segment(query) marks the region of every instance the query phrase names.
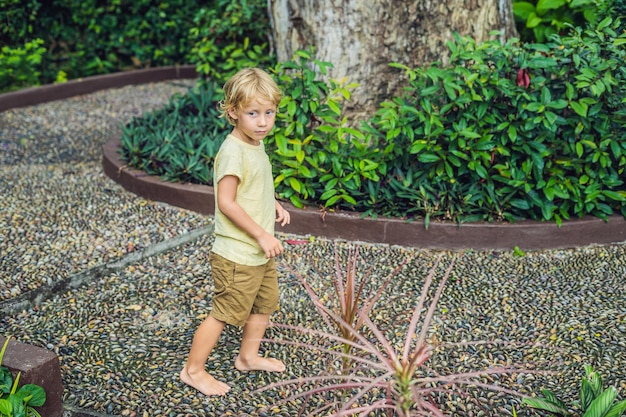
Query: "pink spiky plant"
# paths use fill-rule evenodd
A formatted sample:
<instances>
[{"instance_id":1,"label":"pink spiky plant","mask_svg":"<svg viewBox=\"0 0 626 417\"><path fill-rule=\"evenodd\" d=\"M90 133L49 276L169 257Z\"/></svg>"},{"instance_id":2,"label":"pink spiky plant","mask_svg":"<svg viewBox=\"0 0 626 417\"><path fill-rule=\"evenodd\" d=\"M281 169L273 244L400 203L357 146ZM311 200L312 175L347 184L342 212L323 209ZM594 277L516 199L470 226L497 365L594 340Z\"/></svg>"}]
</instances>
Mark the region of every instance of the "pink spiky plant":
<instances>
[{"instance_id":1,"label":"pink spiky plant","mask_svg":"<svg viewBox=\"0 0 626 417\"><path fill-rule=\"evenodd\" d=\"M328 341L334 346L326 348L294 340L271 340L274 342L323 352L342 361L342 368L340 372L282 381L260 388L255 392L296 387L300 389L274 404L278 405L302 398L304 403L299 415L320 416L367 416L374 411L384 411L389 417L395 414L401 417L420 416L445 416L435 402L435 394L452 392L465 397L462 387L467 385L519 396L517 392L506 388L481 382L480 378L488 375L519 372L536 372L505 366L478 371L438 376L428 369L427 362L436 347L429 341L428 334L436 308L454 264L449 265L434 294L422 319L422 315L440 262L440 257L429 272L426 278L406 332L402 348L398 351L380 328L369 317L373 307L390 281L407 262L402 263L384 282L377 292L368 299L362 300L363 289L371 269L360 284L356 283L357 252L350 252L347 273L342 275L338 255L335 260L336 275L334 285L338 302L334 307L327 307L302 275L297 274L312 301L326 323L338 330L338 334L297 326L275 324L275 326ZM316 396L324 396L323 405L313 405L309 400ZM305 412L307 406L315 408ZM335 397L324 394L340 394ZM338 344L343 349L335 349ZM306 385L312 388L301 389Z\"/></svg>"},{"instance_id":2,"label":"pink spiky plant","mask_svg":"<svg viewBox=\"0 0 626 417\"><path fill-rule=\"evenodd\" d=\"M294 272L306 290L308 295L320 313L323 319L329 327L334 327L343 340L353 342L355 341L355 332L357 335L364 323L363 317L367 317L380 297L393 279L412 258L405 259L380 285L377 291L367 298L364 295L366 286L370 279L374 265L372 265L358 283L357 278L358 249L352 246L348 248L347 265L344 272L342 268L339 253L335 244L335 273L333 281L334 295L330 301L331 307L327 307L320 299L318 295L303 276ZM342 350L345 355L341 357L345 369L348 369L352 361L349 356L352 348L352 343L341 343Z\"/></svg>"}]
</instances>

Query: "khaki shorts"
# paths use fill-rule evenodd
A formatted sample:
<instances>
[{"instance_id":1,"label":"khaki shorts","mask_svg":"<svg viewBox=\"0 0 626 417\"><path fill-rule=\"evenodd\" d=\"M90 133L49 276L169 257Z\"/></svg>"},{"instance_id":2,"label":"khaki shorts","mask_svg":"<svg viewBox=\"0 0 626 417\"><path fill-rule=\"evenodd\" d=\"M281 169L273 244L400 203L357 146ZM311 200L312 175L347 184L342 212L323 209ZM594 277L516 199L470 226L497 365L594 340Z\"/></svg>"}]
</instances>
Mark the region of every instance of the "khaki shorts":
<instances>
[{"instance_id":1,"label":"khaki shorts","mask_svg":"<svg viewBox=\"0 0 626 417\"><path fill-rule=\"evenodd\" d=\"M235 263L211 252L209 257L215 288L211 316L218 320L234 326L244 326L250 314L270 314L278 310L279 296L276 267L274 259L270 259L266 264L258 266L248 266Z\"/></svg>"}]
</instances>

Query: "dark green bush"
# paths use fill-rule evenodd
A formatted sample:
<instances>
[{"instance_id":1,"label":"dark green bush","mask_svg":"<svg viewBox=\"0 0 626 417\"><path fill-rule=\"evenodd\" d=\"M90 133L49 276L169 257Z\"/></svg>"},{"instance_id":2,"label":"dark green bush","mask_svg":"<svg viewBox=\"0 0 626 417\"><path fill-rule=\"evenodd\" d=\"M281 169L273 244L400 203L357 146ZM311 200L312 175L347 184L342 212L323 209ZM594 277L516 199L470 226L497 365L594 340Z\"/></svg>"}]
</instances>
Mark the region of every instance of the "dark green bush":
<instances>
[{"instance_id":1,"label":"dark green bush","mask_svg":"<svg viewBox=\"0 0 626 417\"><path fill-rule=\"evenodd\" d=\"M4 23L0 27L0 42L12 51L23 51L38 38L45 42L36 77L28 76L28 85L36 85L125 70L186 63L197 64L198 72L207 78L221 82L244 66L265 64L270 67L275 62L269 47L269 21L265 0L174 0L166 2L154 0L115 0L108 2L96 0L57 0L50 2L35 0L0 0L0 18ZM25 87L23 81L11 86L12 78L2 83L9 85L5 90ZM36 74L29 70L28 75Z\"/></svg>"},{"instance_id":2,"label":"dark green bush","mask_svg":"<svg viewBox=\"0 0 626 417\"><path fill-rule=\"evenodd\" d=\"M623 32L626 31L626 0L613 0L612 4L610 8L610 15L615 17L615 19L618 19L622 22L619 28L619 32Z\"/></svg>"},{"instance_id":3,"label":"dark green bush","mask_svg":"<svg viewBox=\"0 0 626 417\"><path fill-rule=\"evenodd\" d=\"M603 218L618 211L626 217L626 100L625 35L614 32L620 23L606 19L594 29L575 29L570 36L553 36L547 44L522 44L514 39L503 45L497 40L478 44L470 38L457 37L448 44L451 54L448 66L437 64L415 69L394 65L404 70L408 80L405 94L383 104L375 116L361 130L350 127L342 116L341 103L350 98L350 86L332 81L328 84L318 81L312 65L324 72L330 64L311 60L311 52L299 51L292 62L277 65L273 71L285 95L280 107L276 127L266 141L275 172L277 193L297 205L310 205L355 210L365 215L416 218L453 220L459 222L529 219L560 221L589 214ZM158 144L159 134L153 134L150 146L134 143L135 160L154 161L156 155L176 154ZM222 138L218 129L204 135L215 150ZM163 165L169 179L175 179L166 162L144 162L138 166ZM184 180L210 184L205 170L202 176ZM214 113L201 122L215 127ZM210 154L204 151L204 161L210 169ZM160 117L148 116L155 125Z\"/></svg>"},{"instance_id":4,"label":"dark green bush","mask_svg":"<svg viewBox=\"0 0 626 417\"><path fill-rule=\"evenodd\" d=\"M0 43L12 50L23 50L25 45L37 39L43 40L45 51L42 58L39 77L28 81L35 85L130 69L189 63L185 59L192 47L189 34L199 7L216 7L218 0L174 0L166 2L154 0L115 0L108 2L96 0L57 0L53 1L33 0L0 0ZM15 89L23 86L17 85L6 89Z\"/></svg>"},{"instance_id":5,"label":"dark green bush","mask_svg":"<svg viewBox=\"0 0 626 417\"><path fill-rule=\"evenodd\" d=\"M187 41L189 31L193 23L193 16L197 9L197 2L192 0L176 0L165 2L150 0L116 0L109 2L103 2L96 0L56 0L52 2L43 2L37 13L37 24L34 34L44 33L49 53L47 57L49 69L43 82L54 80L59 70L64 71L70 79L86 76L113 72L128 69L168 65L184 62L184 58L190 47Z\"/></svg>"},{"instance_id":6,"label":"dark green bush","mask_svg":"<svg viewBox=\"0 0 626 417\"><path fill-rule=\"evenodd\" d=\"M410 80L406 95L383 104L372 123L377 148L383 149L390 166L387 178L376 186L392 195L393 206L401 205L404 213L461 221L533 219L560 221L589 214L603 218L617 210L626 216L626 188L624 184L626 160L626 69L623 65L626 58L626 35L618 36L614 29L618 24L606 19L595 29L577 29L568 37L553 36L547 44L520 44L513 40L502 46L496 41L476 45L470 38L458 38L449 44L451 52L450 66L436 65L415 69L404 68Z\"/></svg>"}]
</instances>

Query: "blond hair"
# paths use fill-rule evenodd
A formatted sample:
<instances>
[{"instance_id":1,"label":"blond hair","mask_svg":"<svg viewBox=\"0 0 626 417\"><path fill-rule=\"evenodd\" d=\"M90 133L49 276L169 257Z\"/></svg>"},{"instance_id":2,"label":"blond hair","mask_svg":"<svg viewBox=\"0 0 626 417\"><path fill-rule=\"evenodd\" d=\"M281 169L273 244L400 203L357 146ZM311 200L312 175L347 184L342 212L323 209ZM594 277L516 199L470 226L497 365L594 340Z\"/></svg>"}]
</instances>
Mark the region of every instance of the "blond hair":
<instances>
[{"instance_id":1,"label":"blond hair","mask_svg":"<svg viewBox=\"0 0 626 417\"><path fill-rule=\"evenodd\" d=\"M219 108L221 112L221 117L226 117L230 124L236 126L236 121L229 114L229 110L237 110L257 99L268 101L278 106L282 98L282 94L278 86L268 73L258 68L246 68L239 71L228 80L223 87L224 93L224 98L219 104Z\"/></svg>"}]
</instances>

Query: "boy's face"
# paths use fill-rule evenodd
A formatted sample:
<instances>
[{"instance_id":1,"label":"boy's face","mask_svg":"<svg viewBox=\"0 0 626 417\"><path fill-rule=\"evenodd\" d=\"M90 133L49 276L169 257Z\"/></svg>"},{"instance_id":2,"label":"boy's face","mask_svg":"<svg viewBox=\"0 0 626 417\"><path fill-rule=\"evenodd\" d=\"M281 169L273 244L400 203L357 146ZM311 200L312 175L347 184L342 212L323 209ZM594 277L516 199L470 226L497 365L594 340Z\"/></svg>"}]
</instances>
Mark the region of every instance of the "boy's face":
<instances>
[{"instance_id":1,"label":"boy's face","mask_svg":"<svg viewBox=\"0 0 626 417\"><path fill-rule=\"evenodd\" d=\"M270 102L262 99L258 99L244 105L237 109L230 109L229 114L236 122L236 126L233 131L233 135L244 141L258 146L262 140L267 136L274 126L276 113L276 106Z\"/></svg>"}]
</instances>

